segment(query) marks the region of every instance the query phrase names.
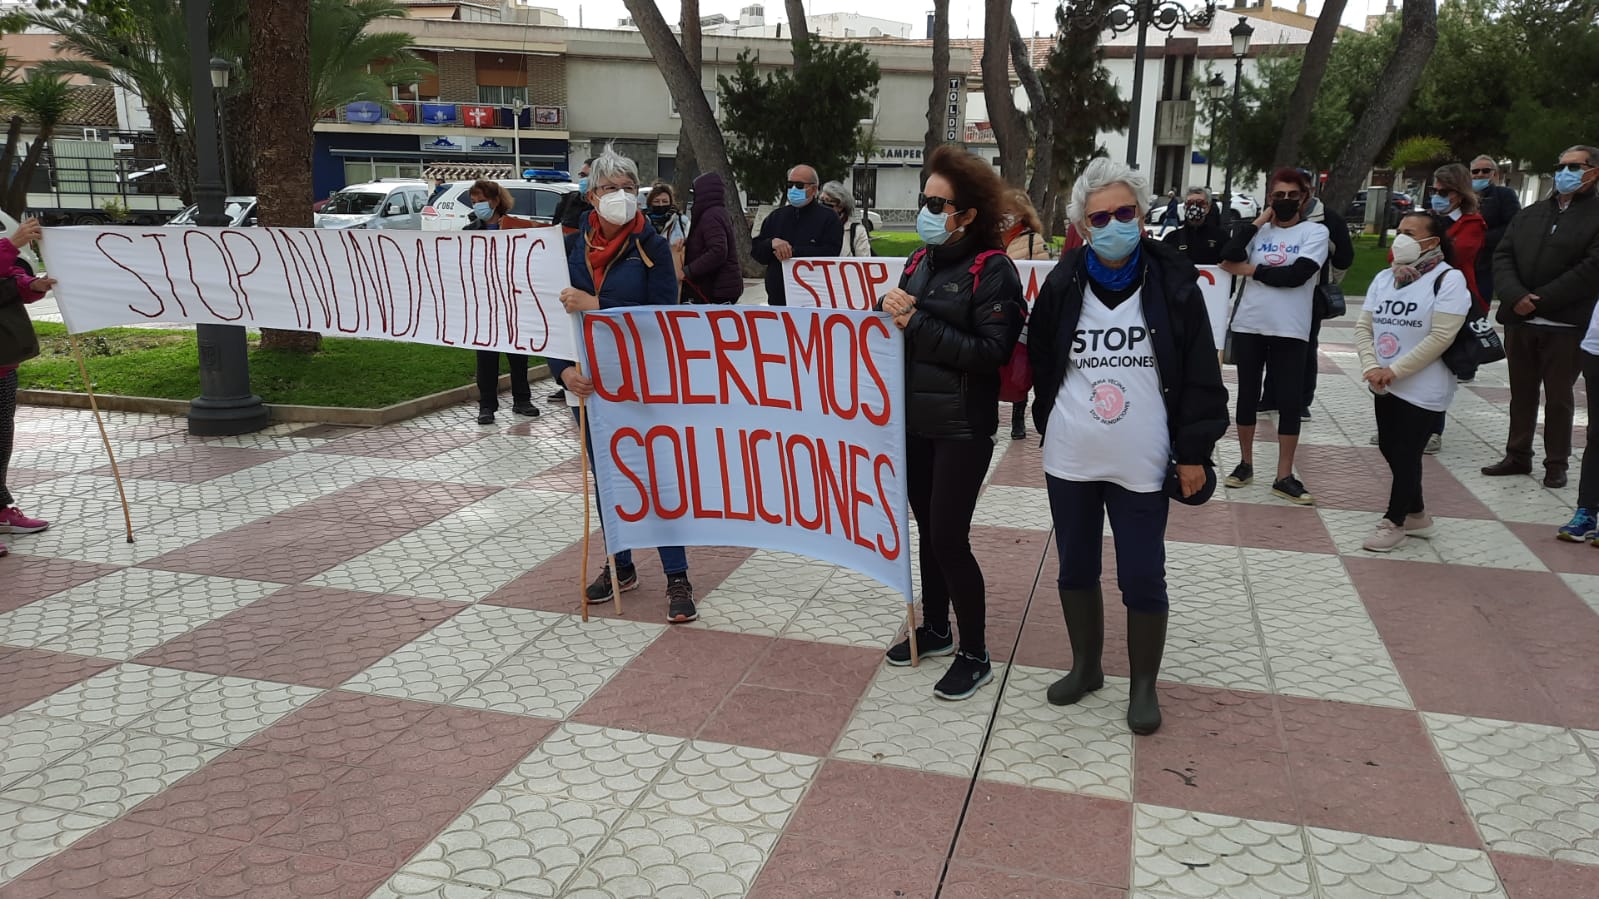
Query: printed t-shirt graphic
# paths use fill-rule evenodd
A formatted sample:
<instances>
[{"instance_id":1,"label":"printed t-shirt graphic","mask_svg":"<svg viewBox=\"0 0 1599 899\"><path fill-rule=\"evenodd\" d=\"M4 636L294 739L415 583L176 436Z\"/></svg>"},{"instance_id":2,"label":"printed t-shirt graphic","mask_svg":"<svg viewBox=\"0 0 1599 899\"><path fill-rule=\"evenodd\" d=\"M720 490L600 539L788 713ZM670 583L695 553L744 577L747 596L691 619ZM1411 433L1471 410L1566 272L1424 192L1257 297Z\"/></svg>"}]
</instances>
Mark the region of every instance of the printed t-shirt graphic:
<instances>
[{"instance_id":1,"label":"printed t-shirt graphic","mask_svg":"<svg viewBox=\"0 0 1599 899\"><path fill-rule=\"evenodd\" d=\"M1083 308L1073 340L1066 376L1051 413L1043 453L1044 469L1048 475L1071 481L1108 481L1138 493L1162 490L1169 461L1169 433L1154 345L1143 315L1139 292L1110 309L1090 288L1085 289Z\"/></svg>"},{"instance_id":2,"label":"printed t-shirt graphic","mask_svg":"<svg viewBox=\"0 0 1599 899\"><path fill-rule=\"evenodd\" d=\"M1373 315L1373 345L1379 364L1386 367L1413 350L1430 332L1435 312L1465 316L1469 311L1471 299L1465 279L1461 272L1445 264L1441 265L1402 288L1395 286L1391 269L1380 272L1372 282L1363 309ZM1388 392L1421 408L1438 412L1447 411L1457 386L1457 379L1440 357L1420 371L1389 385Z\"/></svg>"},{"instance_id":3,"label":"printed t-shirt graphic","mask_svg":"<svg viewBox=\"0 0 1599 899\"><path fill-rule=\"evenodd\" d=\"M1244 292L1231 326L1235 332L1308 340L1312 323L1312 306L1316 277L1299 286L1288 288L1273 287L1251 278L1245 280ZM1319 267L1325 264L1329 250L1329 235L1325 226L1315 222L1302 222L1290 228L1281 228L1271 224L1263 225L1250 243L1249 262L1258 266L1287 267L1302 259L1311 259Z\"/></svg>"}]
</instances>

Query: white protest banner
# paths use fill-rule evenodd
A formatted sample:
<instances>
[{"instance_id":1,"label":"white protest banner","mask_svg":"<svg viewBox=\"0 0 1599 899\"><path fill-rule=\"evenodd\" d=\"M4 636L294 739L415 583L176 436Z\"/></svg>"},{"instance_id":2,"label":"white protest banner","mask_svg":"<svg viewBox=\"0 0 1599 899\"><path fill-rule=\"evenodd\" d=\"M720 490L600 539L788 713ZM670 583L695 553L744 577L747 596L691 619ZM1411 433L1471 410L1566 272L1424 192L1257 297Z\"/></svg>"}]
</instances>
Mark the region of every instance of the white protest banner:
<instances>
[{"instance_id":1,"label":"white protest banner","mask_svg":"<svg viewBox=\"0 0 1599 899\"><path fill-rule=\"evenodd\" d=\"M1199 274L1198 284L1204 299L1208 317L1213 333L1216 349L1223 347L1231 313L1231 296L1233 285L1233 276L1224 271L1218 266L1198 266Z\"/></svg>"},{"instance_id":2,"label":"white protest banner","mask_svg":"<svg viewBox=\"0 0 1599 899\"><path fill-rule=\"evenodd\" d=\"M805 257L784 261L785 298L789 307L814 307L859 310L870 310L876 301L898 284L908 259L897 257ZM1029 308L1037 297L1040 288L1055 264L1054 260L1028 260L1016 262Z\"/></svg>"},{"instance_id":3,"label":"white protest banner","mask_svg":"<svg viewBox=\"0 0 1599 899\"><path fill-rule=\"evenodd\" d=\"M587 407L608 549L685 545L737 545L793 552L841 565L891 586L912 602L905 458L903 339L885 314L824 309L695 306L615 309L583 316L580 346L596 392Z\"/></svg>"},{"instance_id":4,"label":"white protest banner","mask_svg":"<svg viewBox=\"0 0 1599 899\"><path fill-rule=\"evenodd\" d=\"M452 232L262 228L124 228L60 227L48 229L40 243L66 326L74 333L133 323L224 324L320 332L332 336L361 337L574 359L575 347L570 320L557 299L569 282L563 240L558 229Z\"/></svg>"}]
</instances>

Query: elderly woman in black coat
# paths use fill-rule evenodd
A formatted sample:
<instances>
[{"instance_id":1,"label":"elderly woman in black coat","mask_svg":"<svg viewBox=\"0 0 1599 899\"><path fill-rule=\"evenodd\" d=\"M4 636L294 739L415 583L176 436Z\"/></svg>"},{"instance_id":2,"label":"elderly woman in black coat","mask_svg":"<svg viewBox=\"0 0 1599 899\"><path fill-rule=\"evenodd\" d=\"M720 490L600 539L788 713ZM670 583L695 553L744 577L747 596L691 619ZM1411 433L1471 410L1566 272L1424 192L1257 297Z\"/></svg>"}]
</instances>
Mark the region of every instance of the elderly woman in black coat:
<instances>
[{"instance_id":1,"label":"elderly woman in black coat","mask_svg":"<svg viewBox=\"0 0 1599 899\"><path fill-rule=\"evenodd\" d=\"M1170 498L1189 503L1203 502L1214 490L1213 448L1228 426L1227 394L1195 268L1172 248L1142 235L1147 180L1125 165L1103 158L1092 161L1074 184L1067 214L1089 243L1064 255L1041 288L1030 321L1029 357L1036 391L1034 422L1044 440L1043 462L1060 560L1059 593L1074 658L1071 671L1048 689L1049 702L1065 706L1102 687L1104 616L1100 583L1103 523L1108 513L1115 544L1118 584L1126 610L1131 686L1126 722L1137 735L1155 732L1161 721L1155 686L1163 654L1169 606L1165 578L1165 532Z\"/></svg>"}]
</instances>

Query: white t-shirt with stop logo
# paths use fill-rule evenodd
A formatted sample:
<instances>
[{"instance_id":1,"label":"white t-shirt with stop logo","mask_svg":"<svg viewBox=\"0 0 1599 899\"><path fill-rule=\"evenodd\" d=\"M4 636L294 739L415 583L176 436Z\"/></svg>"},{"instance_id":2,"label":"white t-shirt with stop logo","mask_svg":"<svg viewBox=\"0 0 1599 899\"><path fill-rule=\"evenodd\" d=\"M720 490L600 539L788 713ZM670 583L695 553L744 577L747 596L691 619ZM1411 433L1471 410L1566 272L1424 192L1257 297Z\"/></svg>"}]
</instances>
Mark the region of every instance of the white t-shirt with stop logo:
<instances>
[{"instance_id":1,"label":"white t-shirt with stop logo","mask_svg":"<svg viewBox=\"0 0 1599 899\"><path fill-rule=\"evenodd\" d=\"M1170 458L1170 439L1160 376L1152 338L1143 315L1140 292L1110 309L1089 288L1085 288L1083 308L1074 337L1067 372L1050 414L1043 451L1043 468L1048 475L1074 482L1107 481L1137 493L1162 491Z\"/></svg>"},{"instance_id":2,"label":"white t-shirt with stop logo","mask_svg":"<svg viewBox=\"0 0 1599 899\"><path fill-rule=\"evenodd\" d=\"M1373 349L1380 365L1389 366L1417 346L1431 330L1434 312L1464 316L1469 312L1471 300L1464 276L1445 262L1403 287L1396 287L1391 269L1382 270L1370 284L1363 309L1372 315ZM1421 408L1438 412L1446 412L1457 387L1457 379L1440 357L1421 370L1390 385L1388 392Z\"/></svg>"}]
</instances>

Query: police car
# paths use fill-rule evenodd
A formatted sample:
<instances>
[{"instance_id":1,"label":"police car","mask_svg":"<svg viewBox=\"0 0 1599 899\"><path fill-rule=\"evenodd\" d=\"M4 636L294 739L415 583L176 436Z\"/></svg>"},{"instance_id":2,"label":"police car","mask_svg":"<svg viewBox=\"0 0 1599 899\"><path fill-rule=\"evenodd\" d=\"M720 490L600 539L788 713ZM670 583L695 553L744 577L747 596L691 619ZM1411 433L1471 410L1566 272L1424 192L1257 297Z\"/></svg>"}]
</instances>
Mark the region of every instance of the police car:
<instances>
[{"instance_id":1,"label":"police car","mask_svg":"<svg viewBox=\"0 0 1599 899\"><path fill-rule=\"evenodd\" d=\"M521 179L492 179L504 190L508 192L513 202L510 214L542 224L551 224L557 204L563 196L577 190L578 186L566 171L528 169ZM473 180L448 182L433 200L422 209L422 230L460 230L469 224L472 204L469 194Z\"/></svg>"}]
</instances>

